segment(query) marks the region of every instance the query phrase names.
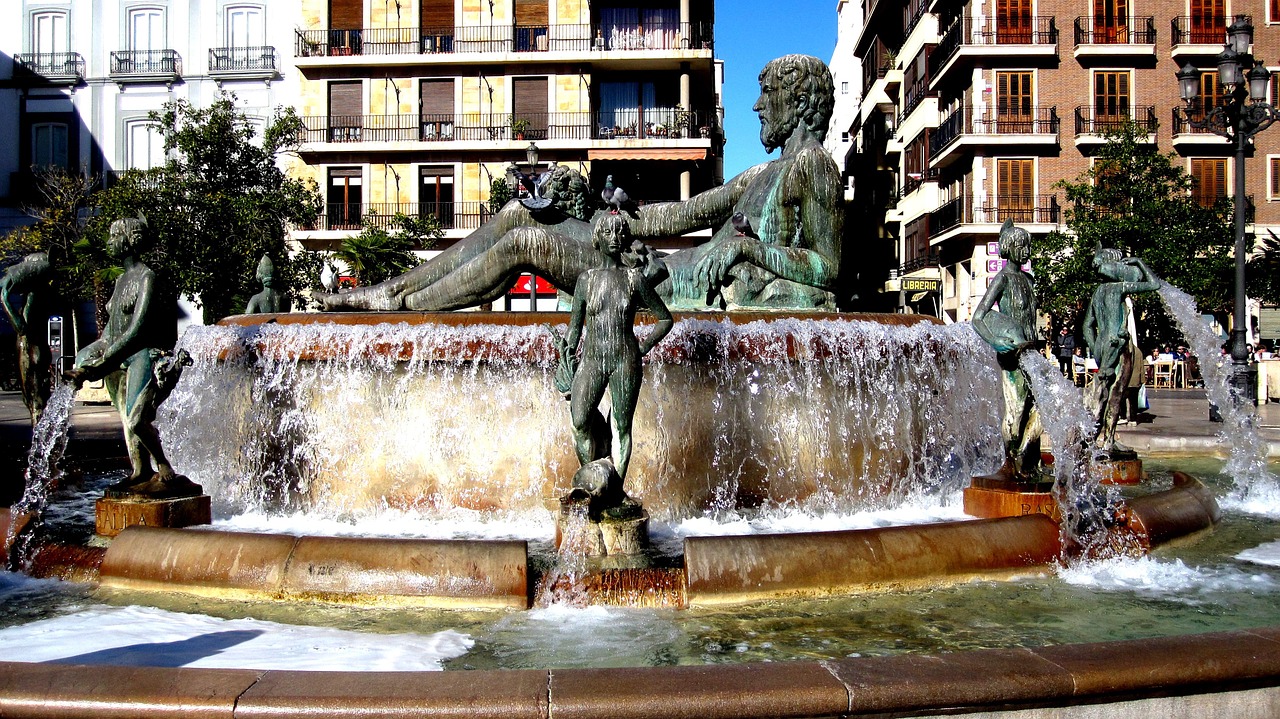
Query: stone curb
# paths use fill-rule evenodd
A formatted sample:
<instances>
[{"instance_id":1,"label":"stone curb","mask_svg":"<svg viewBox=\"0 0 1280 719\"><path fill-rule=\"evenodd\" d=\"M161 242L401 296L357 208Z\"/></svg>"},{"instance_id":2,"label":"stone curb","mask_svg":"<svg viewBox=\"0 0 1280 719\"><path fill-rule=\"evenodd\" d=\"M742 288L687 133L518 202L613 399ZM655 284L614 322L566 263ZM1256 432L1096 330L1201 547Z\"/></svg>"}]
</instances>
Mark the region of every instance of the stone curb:
<instances>
[{"instance_id":1,"label":"stone curb","mask_svg":"<svg viewBox=\"0 0 1280 719\"><path fill-rule=\"evenodd\" d=\"M493 717L503 719L572 719L607 716L617 719L664 717L696 719L988 713L1107 704L1106 716L1145 716L1152 708L1145 700L1195 696L1198 704L1221 716L1256 707L1280 708L1280 626L1252 630L1089 644L804 662L600 669L427 672L314 672L102 666L0 662L0 717L226 717ZM1044 716L1065 716L1053 709Z\"/></svg>"}]
</instances>

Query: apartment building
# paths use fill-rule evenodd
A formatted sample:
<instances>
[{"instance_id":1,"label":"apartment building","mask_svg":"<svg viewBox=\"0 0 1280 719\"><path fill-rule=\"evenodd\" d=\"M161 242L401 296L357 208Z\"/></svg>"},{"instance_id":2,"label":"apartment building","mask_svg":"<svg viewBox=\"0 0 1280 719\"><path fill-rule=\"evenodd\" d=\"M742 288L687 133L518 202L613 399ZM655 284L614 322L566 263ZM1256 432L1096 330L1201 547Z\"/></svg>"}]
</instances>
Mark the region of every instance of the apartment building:
<instances>
[{"instance_id":1,"label":"apartment building","mask_svg":"<svg viewBox=\"0 0 1280 719\"><path fill-rule=\"evenodd\" d=\"M1247 14L1253 23L1253 54L1280 68L1280 2L1248 3L1239 0L984 0L862 0L865 21L853 49L862 62L862 97L850 131L858 140L847 171L855 178L855 208L895 250L896 261L884 269L883 304L907 312L928 312L956 321L967 319L1001 265L994 243L1005 218L1039 235L1063 226L1063 197L1052 185L1085 172L1108 127L1134 119L1162 152L1172 151L1196 181L1195 193L1206 201L1234 192L1232 148L1226 139L1190 126L1174 109L1182 106L1176 72L1189 63L1201 72L1200 108L1221 101L1215 63L1235 14ZM1262 132L1248 161L1249 232L1280 231L1280 131ZM1277 85L1273 76L1270 101L1275 104Z\"/></svg>"},{"instance_id":2,"label":"apartment building","mask_svg":"<svg viewBox=\"0 0 1280 719\"><path fill-rule=\"evenodd\" d=\"M327 204L319 225L294 234L309 249L327 249L368 222L386 223L397 213L436 216L446 231L443 248L485 222L493 182L510 182L509 167L529 174L560 163L585 174L598 195L609 176L640 203L683 199L722 182L721 70L714 56L712 0L596 0L301 0L302 18L291 49L299 74L298 104L309 131L295 172L315 178ZM527 280L497 304L496 309L530 308ZM538 282L537 309L555 309L555 290ZM663 248L680 249L698 238L669 238Z\"/></svg>"},{"instance_id":3,"label":"apartment building","mask_svg":"<svg viewBox=\"0 0 1280 719\"><path fill-rule=\"evenodd\" d=\"M16 205L31 188L30 169L33 165L57 165L103 177L128 168L147 168L164 162L163 143L147 114L172 99L185 99L199 106L211 102L221 90L234 92L247 115L265 124L275 106L292 102L286 82L291 58L280 50L292 48L297 4L272 0L13 0L0 15L5 21L0 31L0 122L17 141L0 144L0 197Z\"/></svg>"}]
</instances>

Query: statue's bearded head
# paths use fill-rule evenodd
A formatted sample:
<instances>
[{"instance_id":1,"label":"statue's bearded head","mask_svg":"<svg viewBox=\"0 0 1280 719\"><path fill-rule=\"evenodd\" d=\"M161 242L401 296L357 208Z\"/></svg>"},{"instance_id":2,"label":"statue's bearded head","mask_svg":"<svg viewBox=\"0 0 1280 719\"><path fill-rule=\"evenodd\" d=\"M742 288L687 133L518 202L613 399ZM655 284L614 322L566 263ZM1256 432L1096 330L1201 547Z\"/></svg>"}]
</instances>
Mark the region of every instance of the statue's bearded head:
<instances>
[{"instance_id":1,"label":"statue's bearded head","mask_svg":"<svg viewBox=\"0 0 1280 719\"><path fill-rule=\"evenodd\" d=\"M782 146L801 123L817 136L819 141L825 138L834 104L834 84L826 64L818 58L805 55L787 55L769 62L761 72L759 78L761 93L753 108L758 113L761 124L760 138L768 152Z\"/></svg>"}]
</instances>

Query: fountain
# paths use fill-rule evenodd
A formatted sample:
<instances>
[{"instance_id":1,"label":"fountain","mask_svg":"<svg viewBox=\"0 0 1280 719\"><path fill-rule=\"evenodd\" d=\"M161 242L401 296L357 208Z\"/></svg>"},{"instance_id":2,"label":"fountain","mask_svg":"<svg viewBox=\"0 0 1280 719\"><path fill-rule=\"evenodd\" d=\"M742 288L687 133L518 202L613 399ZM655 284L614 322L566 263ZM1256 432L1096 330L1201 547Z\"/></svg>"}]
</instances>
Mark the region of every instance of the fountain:
<instances>
[{"instance_id":1,"label":"fountain","mask_svg":"<svg viewBox=\"0 0 1280 719\"><path fill-rule=\"evenodd\" d=\"M1095 502L1082 439L1092 428L1022 338L999 360L969 327L910 317L824 313L830 257L806 247L783 253L759 237L802 237L807 229L765 189L791 172L826 177L814 154L795 157L825 120L774 117L775 104L764 103L765 142L783 146L783 158L681 208L657 208L629 221L638 235L696 220L719 226L711 243L668 265L638 246L636 271L666 303L747 304L733 312L676 313L670 333L648 354L632 426L630 462L610 463L589 425L566 410L559 389L573 373L558 314L423 313L255 314L188 331L177 349L192 360L155 417L167 459L209 491L220 525L209 530L128 526L93 560L105 595L242 618L244 611L301 625L322 619L390 634L436 630L442 658L458 668L535 668L539 671L415 675L102 667L87 684L79 667L5 663L0 674L0 715L37 714L46 706L135 714L192 706L231 712L404 711L684 714L795 716L1006 709L1129 701L1133 714L1155 713L1167 695L1222 690L1196 706L1273 701L1280 673L1280 632L1263 629L1181 640L1016 649L1048 643L1032 594L1053 594L1044 605L1067 605L1076 585L1026 586L1059 564L1101 511L1143 551L1209 528L1220 520L1212 492L1186 474L1174 473L1169 488L1117 504ZM456 279L496 275L498 285L472 285L463 295L481 301L508 279L508 262L530 263L562 285L604 260L567 217L552 231L514 201L503 212L501 237L489 228L403 277L353 296L351 302L412 306L457 300ZM1009 516L972 520L954 509L966 484L1012 465L1017 473L1039 473L1038 433L1002 434L1001 370L1026 400L1032 388L1055 452L1056 496L1066 521L1020 506ZM574 488L591 497L633 497L656 527L643 564L609 565L598 559L590 499L575 502ZM1016 639L983 643L996 648L941 657L861 657L856 654L910 652L905 636L937 635L994 607L1004 622L1026 621ZM583 660L528 658L504 635L537 636L585 625L567 644L624 638ZM1147 638L1118 602L1080 609L1067 637L1098 640L1097 624L1129 627L1128 639ZM203 660L276 628L262 621L227 631L204 627L186 650ZM847 631L872 623L887 637L852 646L824 625L829 617ZM1208 627L1241 630L1277 619L1250 595L1247 618ZM558 667L611 662L621 652L631 664L704 664L644 670ZM822 618L795 638L769 626L799 616ZM635 334L646 339L666 319L653 303ZM733 656L804 661L713 666ZM885 518L912 505L929 507L905 525ZM643 614L607 613L606 604L656 608ZM79 653L48 658L88 664L104 655ZM1251 585L1251 590L1280 592L1280 578ZM137 702L143 684L155 688L145 709ZM769 297L784 297L800 307L768 307ZM573 478L599 461L603 476ZM625 654L634 637L649 655ZM1205 629L1198 608L1185 626ZM731 614L716 607L752 602ZM691 636L692 650L671 650Z\"/></svg>"}]
</instances>

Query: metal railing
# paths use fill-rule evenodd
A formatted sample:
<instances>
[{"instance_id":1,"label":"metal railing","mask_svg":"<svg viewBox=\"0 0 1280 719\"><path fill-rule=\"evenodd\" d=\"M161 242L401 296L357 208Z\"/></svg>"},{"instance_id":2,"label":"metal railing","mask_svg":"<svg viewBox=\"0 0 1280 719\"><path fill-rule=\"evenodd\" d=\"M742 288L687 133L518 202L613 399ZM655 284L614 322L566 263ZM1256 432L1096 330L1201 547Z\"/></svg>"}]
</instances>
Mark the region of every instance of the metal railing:
<instances>
[{"instance_id":1,"label":"metal railing","mask_svg":"<svg viewBox=\"0 0 1280 719\"><path fill-rule=\"evenodd\" d=\"M476 229L489 215L487 207L483 202L432 202L428 203L328 203L314 225L302 228L306 230L360 230L366 223L387 230L398 213L413 217L434 216L444 229Z\"/></svg>"},{"instance_id":2,"label":"metal railing","mask_svg":"<svg viewBox=\"0 0 1280 719\"><path fill-rule=\"evenodd\" d=\"M49 79L84 79L86 71L86 64L84 59L80 54L73 52L54 53L18 54L14 56L15 68L23 73Z\"/></svg>"},{"instance_id":3,"label":"metal railing","mask_svg":"<svg viewBox=\"0 0 1280 719\"><path fill-rule=\"evenodd\" d=\"M1222 15L1175 16L1171 21L1172 45L1189 44L1222 45L1225 41L1228 22L1227 17ZM1252 24L1251 16L1244 17Z\"/></svg>"},{"instance_id":4,"label":"metal railing","mask_svg":"<svg viewBox=\"0 0 1280 719\"><path fill-rule=\"evenodd\" d=\"M1134 123L1140 132L1151 134L1157 131L1158 124L1154 106L1134 107L1114 113L1099 113L1091 106L1078 106L1075 110L1075 135L1095 134L1099 135L1122 130L1129 123Z\"/></svg>"},{"instance_id":5,"label":"metal railing","mask_svg":"<svg viewBox=\"0 0 1280 719\"><path fill-rule=\"evenodd\" d=\"M1076 18L1074 26L1075 45L1155 44L1156 34L1154 17L1148 16L1129 18L1127 24L1108 24L1098 21L1092 16L1081 16Z\"/></svg>"},{"instance_id":6,"label":"metal railing","mask_svg":"<svg viewBox=\"0 0 1280 719\"><path fill-rule=\"evenodd\" d=\"M232 47L210 48L209 53L209 70L214 73L225 72L275 71L277 67L276 49L271 46L258 46L256 47Z\"/></svg>"},{"instance_id":7,"label":"metal railing","mask_svg":"<svg viewBox=\"0 0 1280 719\"><path fill-rule=\"evenodd\" d=\"M999 224L1009 219L1018 224L1034 223L1058 224L1061 211L1056 194L1012 196L976 203L972 194L963 194L949 201L932 213L931 227L935 235L963 224Z\"/></svg>"},{"instance_id":8,"label":"metal railing","mask_svg":"<svg viewBox=\"0 0 1280 719\"><path fill-rule=\"evenodd\" d=\"M164 49L162 50L136 50L114 51L110 53L109 75L182 75L181 58L175 50Z\"/></svg>"},{"instance_id":9,"label":"metal railing","mask_svg":"<svg viewBox=\"0 0 1280 719\"><path fill-rule=\"evenodd\" d=\"M920 79L908 89L902 109L897 119L897 126L901 127L905 119L928 97L937 97L937 93L930 91L928 78L926 77Z\"/></svg>"},{"instance_id":10,"label":"metal railing","mask_svg":"<svg viewBox=\"0 0 1280 719\"><path fill-rule=\"evenodd\" d=\"M665 26L620 30L595 24L507 25L298 30L295 36L295 56L300 57L489 52L599 51L615 50L628 51L701 48L713 49L712 25L705 22L688 22Z\"/></svg>"},{"instance_id":11,"label":"metal railing","mask_svg":"<svg viewBox=\"0 0 1280 719\"><path fill-rule=\"evenodd\" d=\"M929 59L930 77L937 77L938 72L960 48L968 46L995 47L1014 45L1056 46L1058 38L1055 16L1027 16L1013 21L1007 18L995 18L989 17L976 20L970 17L960 17L948 28Z\"/></svg>"},{"instance_id":12,"label":"metal railing","mask_svg":"<svg viewBox=\"0 0 1280 719\"><path fill-rule=\"evenodd\" d=\"M995 134L1056 134L1060 131L1060 121L1055 106L1031 106L1029 112L1001 113L988 109L977 115L969 106L961 106L943 120L931 138L930 155L936 154L963 135L972 134L986 135Z\"/></svg>"},{"instance_id":13,"label":"metal railing","mask_svg":"<svg viewBox=\"0 0 1280 719\"><path fill-rule=\"evenodd\" d=\"M670 108L632 108L590 112L527 113L516 115L505 113L489 113L306 116L302 117L306 130L305 141L310 143L391 142L486 141L568 139L641 139L694 138L708 136L713 126L713 113L702 111L689 112Z\"/></svg>"},{"instance_id":14,"label":"metal railing","mask_svg":"<svg viewBox=\"0 0 1280 719\"><path fill-rule=\"evenodd\" d=\"M936 182L939 176L939 172L935 169L928 169L921 173L908 173L903 185L902 196L906 196L913 192L926 182Z\"/></svg>"},{"instance_id":15,"label":"metal railing","mask_svg":"<svg viewBox=\"0 0 1280 719\"><path fill-rule=\"evenodd\" d=\"M912 258L903 263L900 267L900 275L905 275L918 270L927 268L940 266L939 256L935 253L931 253L923 256Z\"/></svg>"},{"instance_id":16,"label":"metal railing","mask_svg":"<svg viewBox=\"0 0 1280 719\"><path fill-rule=\"evenodd\" d=\"M863 75L863 93L865 94L876 80L886 77L896 60L887 45L877 36L866 58L863 59L862 71Z\"/></svg>"},{"instance_id":17,"label":"metal railing","mask_svg":"<svg viewBox=\"0 0 1280 719\"><path fill-rule=\"evenodd\" d=\"M1174 135L1185 134L1214 134L1210 128L1196 128L1191 121L1198 121L1204 118L1207 110L1212 108L1205 98L1196 98L1190 108L1172 108L1172 126Z\"/></svg>"}]
</instances>

